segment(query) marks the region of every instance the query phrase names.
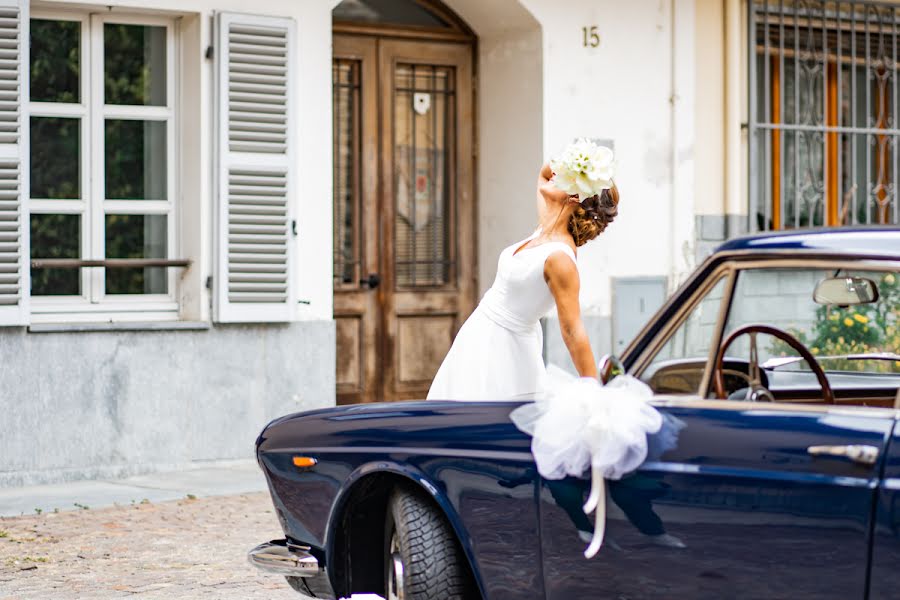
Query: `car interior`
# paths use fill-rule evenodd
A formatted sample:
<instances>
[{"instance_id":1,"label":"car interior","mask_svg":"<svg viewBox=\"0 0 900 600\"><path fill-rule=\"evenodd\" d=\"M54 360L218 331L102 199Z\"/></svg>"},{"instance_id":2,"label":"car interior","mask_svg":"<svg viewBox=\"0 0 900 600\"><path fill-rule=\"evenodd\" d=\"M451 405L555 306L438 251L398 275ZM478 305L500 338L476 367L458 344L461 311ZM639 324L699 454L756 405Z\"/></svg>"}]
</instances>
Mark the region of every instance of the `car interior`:
<instances>
[{"instance_id":1,"label":"car interior","mask_svg":"<svg viewBox=\"0 0 900 600\"><path fill-rule=\"evenodd\" d=\"M690 395L749 402L784 402L900 408L900 277L894 264L880 270L847 268L846 264L831 266L820 263L803 267L760 266L746 267L737 264L717 273L718 281L692 297L679 316L677 326L662 330L663 339L636 363L636 374L658 394Z\"/></svg>"}]
</instances>

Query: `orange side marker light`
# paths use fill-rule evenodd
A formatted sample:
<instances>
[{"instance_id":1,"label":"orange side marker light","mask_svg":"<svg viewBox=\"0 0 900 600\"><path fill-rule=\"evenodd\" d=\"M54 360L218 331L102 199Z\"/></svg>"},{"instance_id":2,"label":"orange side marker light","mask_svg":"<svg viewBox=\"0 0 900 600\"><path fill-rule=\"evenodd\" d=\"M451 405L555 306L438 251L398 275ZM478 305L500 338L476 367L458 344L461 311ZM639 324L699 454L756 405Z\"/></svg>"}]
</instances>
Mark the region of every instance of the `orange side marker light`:
<instances>
[{"instance_id":1,"label":"orange side marker light","mask_svg":"<svg viewBox=\"0 0 900 600\"><path fill-rule=\"evenodd\" d=\"M310 468L316 465L318 461L315 458L303 456L293 456L293 462L294 466L301 468Z\"/></svg>"}]
</instances>

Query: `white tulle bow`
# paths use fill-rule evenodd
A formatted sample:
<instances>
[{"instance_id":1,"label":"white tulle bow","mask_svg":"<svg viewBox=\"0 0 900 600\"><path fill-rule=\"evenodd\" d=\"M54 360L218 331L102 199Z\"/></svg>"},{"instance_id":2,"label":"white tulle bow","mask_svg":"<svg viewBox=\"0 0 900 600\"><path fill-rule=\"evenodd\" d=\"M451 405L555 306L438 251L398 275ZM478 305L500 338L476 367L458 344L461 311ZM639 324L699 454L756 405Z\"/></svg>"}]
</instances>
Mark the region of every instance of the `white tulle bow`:
<instances>
[{"instance_id":1,"label":"white tulle bow","mask_svg":"<svg viewBox=\"0 0 900 600\"><path fill-rule=\"evenodd\" d=\"M618 479L637 468L647 457L647 435L658 432L662 425L662 416L647 402L652 396L651 388L629 375L619 376L604 386L592 378L574 378L551 370L551 392L544 398L518 408L509 416L519 429L532 435L532 450L539 474L548 479L561 479L567 475L581 477L589 468L591 472L591 491L583 510L587 515L596 510L594 532L589 546L584 553L587 558L594 557L601 547L605 531L605 479Z\"/></svg>"}]
</instances>

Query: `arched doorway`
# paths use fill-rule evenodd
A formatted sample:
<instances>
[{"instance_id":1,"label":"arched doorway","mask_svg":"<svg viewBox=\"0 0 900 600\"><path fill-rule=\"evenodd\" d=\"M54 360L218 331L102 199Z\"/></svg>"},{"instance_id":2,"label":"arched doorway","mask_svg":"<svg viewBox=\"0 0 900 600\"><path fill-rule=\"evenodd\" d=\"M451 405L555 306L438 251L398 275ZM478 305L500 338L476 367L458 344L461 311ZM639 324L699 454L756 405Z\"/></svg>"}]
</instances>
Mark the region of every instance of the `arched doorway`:
<instances>
[{"instance_id":1,"label":"arched doorway","mask_svg":"<svg viewBox=\"0 0 900 600\"><path fill-rule=\"evenodd\" d=\"M334 310L337 327L337 397L339 403L423 398L455 334L476 302L477 256L475 243L473 46L476 38L468 26L443 4L433 0L344 0L333 10Z\"/></svg>"}]
</instances>

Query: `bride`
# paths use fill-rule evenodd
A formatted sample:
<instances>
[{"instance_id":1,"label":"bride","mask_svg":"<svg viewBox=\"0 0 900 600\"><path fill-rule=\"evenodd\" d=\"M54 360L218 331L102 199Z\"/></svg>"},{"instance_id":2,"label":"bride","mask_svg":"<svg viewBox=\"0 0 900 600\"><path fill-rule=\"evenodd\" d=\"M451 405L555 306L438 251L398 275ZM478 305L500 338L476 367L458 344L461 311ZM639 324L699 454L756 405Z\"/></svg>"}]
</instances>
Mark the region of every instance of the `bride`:
<instances>
[{"instance_id":1,"label":"bride","mask_svg":"<svg viewBox=\"0 0 900 600\"><path fill-rule=\"evenodd\" d=\"M532 235L504 249L500 255L495 281L457 335L430 388L427 399L478 400L530 400L542 398L548 390L547 374L542 357L543 340L539 319L556 305L562 337L580 376L597 378L597 367L580 314L579 297L580 282L576 262L577 249L603 232L616 216L620 193L612 181L612 151L580 140L565 150L561 158L544 165L537 180L538 227Z\"/></svg>"}]
</instances>

